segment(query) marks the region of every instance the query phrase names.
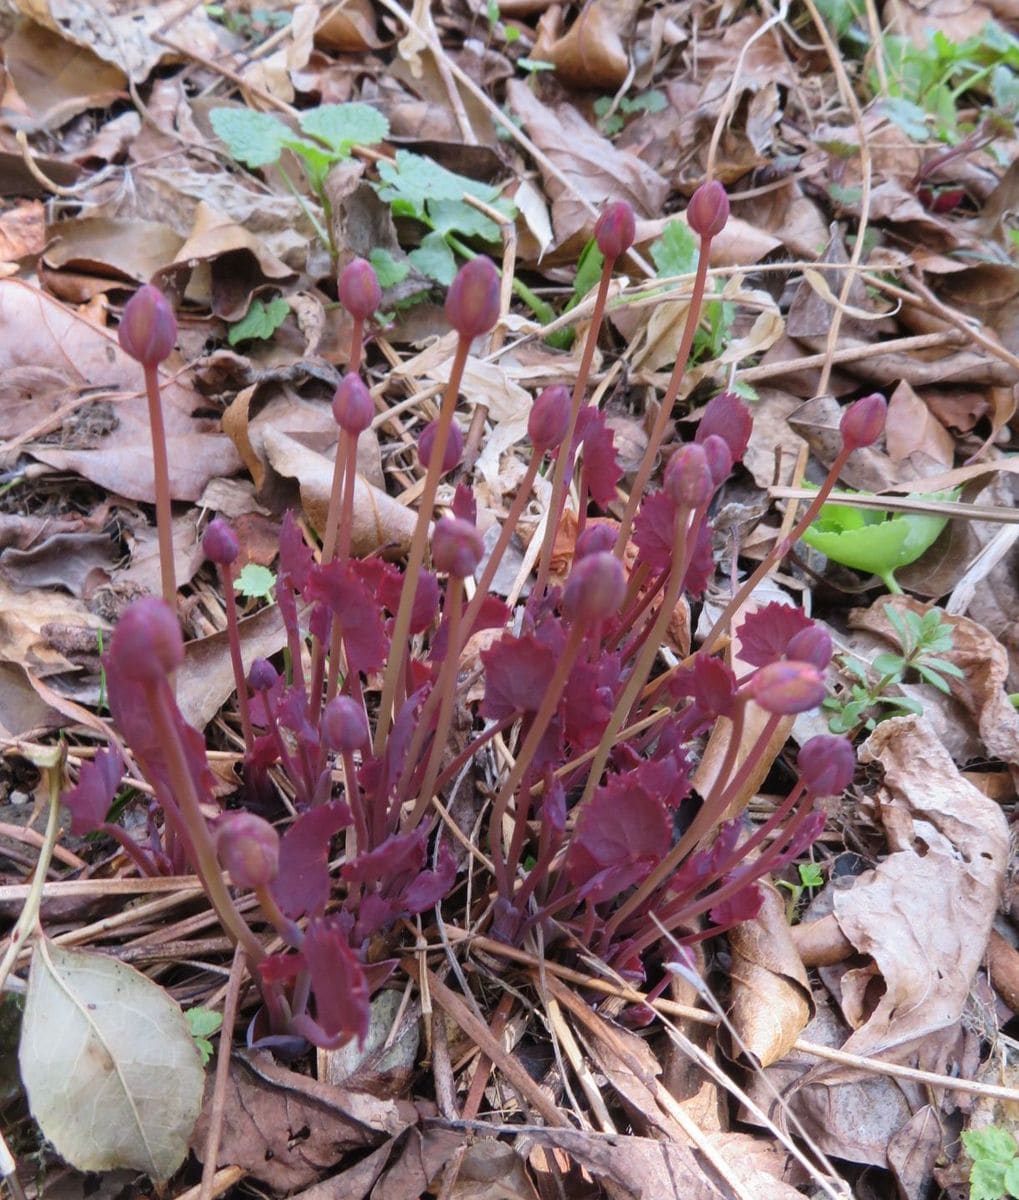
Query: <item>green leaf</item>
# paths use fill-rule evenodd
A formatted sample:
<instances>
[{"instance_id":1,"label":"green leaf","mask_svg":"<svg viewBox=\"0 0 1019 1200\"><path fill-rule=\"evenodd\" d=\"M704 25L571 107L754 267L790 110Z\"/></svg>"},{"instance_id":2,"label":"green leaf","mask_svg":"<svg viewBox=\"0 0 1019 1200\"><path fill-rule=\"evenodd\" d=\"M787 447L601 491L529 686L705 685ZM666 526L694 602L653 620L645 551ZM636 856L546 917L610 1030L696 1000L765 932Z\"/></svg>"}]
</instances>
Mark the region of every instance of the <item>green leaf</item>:
<instances>
[{"instance_id":1,"label":"green leaf","mask_svg":"<svg viewBox=\"0 0 1019 1200\"><path fill-rule=\"evenodd\" d=\"M452 252L441 234L432 231L423 239L419 247L411 251L408 256L413 265L423 274L444 286L450 286L456 274L456 261Z\"/></svg>"},{"instance_id":2,"label":"green leaf","mask_svg":"<svg viewBox=\"0 0 1019 1200\"><path fill-rule=\"evenodd\" d=\"M228 343L233 346L245 340L257 339L264 340L270 338L286 318L291 309L284 298L277 297L267 304L258 299L254 300L243 318L231 326L228 333Z\"/></svg>"},{"instance_id":3,"label":"green leaf","mask_svg":"<svg viewBox=\"0 0 1019 1200\"><path fill-rule=\"evenodd\" d=\"M194 1007L184 1012L193 1037L208 1037L217 1032L222 1026L223 1020L222 1013L202 1007Z\"/></svg>"},{"instance_id":4,"label":"green leaf","mask_svg":"<svg viewBox=\"0 0 1019 1200\"><path fill-rule=\"evenodd\" d=\"M992 1160L974 1162L970 1172L970 1200L1000 1200L1005 1194L1005 1183L1006 1165Z\"/></svg>"},{"instance_id":5,"label":"green leaf","mask_svg":"<svg viewBox=\"0 0 1019 1200\"><path fill-rule=\"evenodd\" d=\"M672 220L665 227L661 236L650 246L650 254L657 268L659 277L682 275L692 273L696 266L698 254L697 240L691 230L681 220Z\"/></svg>"},{"instance_id":6,"label":"green leaf","mask_svg":"<svg viewBox=\"0 0 1019 1200\"><path fill-rule=\"evenodd\" d=\"M1004 1181L1005 1188L1008 1195L1014 1197L1019 1197L1019 1159L1015 1159L1005 1168Z\"/></svg>"},{"instance_id":7,"label":"green leaf","mask_svg":"<svg viewBox=\"0 0 1019 1200\"><path fill-rule=\"evenodd\" d=\"M239 572L234 583L234 588L239 594L248 598L269 599L276 584L276 577L270 569L259 564L253 563L247 563Z\"/></svg>"},{"instance_id":8,"label":"green leaf","mask_svg":"<svg viewBox=\"0 0 1019 1200\"><path fill-rule=\"evenodd\" d=\"M381 184L377 186L380 197L390 203L399 200L410 206L414 213L424 214L432 202L445 200L462 202L464 192L492 205L499 198L499 188L484 184L447 170L428 158L403 150L397 150L395 163L379 162L378 169Z\"/></svg>"},{"instance_id":9,"label":"green leaf","mask_svg":"<svg viewBox=\"0 0 1019 1200\"><path fill-rule=\"evenodd\" d=\"M604 268L604 258L599 249L596 242L592 239L585 246L578 260L577 270L574 282L574 304L579 302L594 288L598 285Z\"/></svg>"},{"instance_id":10,"label":"green leaf","mask_svg":"<svg viewBox=\"0 0 1019 1200\"><path fill-rule=\"evenodd\" d=\"M799 864L798 871L801 883L805 887L812 888L821 887L824 882L823 874L819 864L812 863Z\"/></svg>"},{"instance_id":11,"label":"green leaf","mask_svg":"<svg viewBox=\"0 0 1019 1200\"><path fill-rule=\"evenodd\" d=\"M922 665L934 670L942 674L946 674L954 678L965 679L965 672L955 664L949 661L938 658L928 657L925 655L920 661L918 665Z\"/></svg>"},{"instance_id":12,"label":"green leaf","mask_svg":"<svg viewBox=\"0 0 1019 1200\"><path fill-rule=\"evenodd\" d=\"M389 135L389 123L386 116L368 104L360 103L331 104L308 110L300 116L300 125L304 132L318 139L341 157L348 157L353 145L373 145L382 141Z\"/></svg>"},{"instance_id":13,"label":"green leaf","mask_svg":"<svg viewBox=\"0 0 1019 1200\"><path fill-rule=\"evenodd\" d=\"M383 248L375 248L370 251L368 258L376 272L380 287L384 290L402 282L409 274L410 266L407 262L399 261L387 250Z\"/></svg>"},{"instance_id":14,"label":"green leaf","mask_svg":"<svg viewBox=\"0 0 1019 1200\"><path fill-rule=\"evenodd\" d=\"M883 676L888 675L899 677L904 672L906 664L902 656L888 651L877 655L873 661L873 668Z\"/></svg>"},{"instance_id":15,"label":"green leaf","mask_svg":"<svg viewBox=\"0 0 1019 1200\"><path fill-rule=\"evenodd\" d=\"M275 116L243 108L218 108L210 111L210 121L217 136L225 143L232 157L250 168L255 169L269 165L277 161L285 144L295 137L290 128Z\"/></svg>"},{"instance_id":16,"label":"green leaf","mask_svg":"<svg viewBox=\"0 0 1019 1200\"><path fill-rule=\"evenodd\" d=\"M946 516L918 513L899 513L892 515L882 511L855 509L845 504L824 504L814 522L805 532L802 540L834 561L861 571L878 575L894 590L894 571L918 559L935 541L948 521ZM925 498L931 500L955 500L958 490L932 494Z\"/></svg>"},{"instance_id":17,"label":"green leaf","mask_svg":"<svg viewBox=\"0 0 1019 1200\"><path fill-rule=\"evenodd\" d=\"M974 1161L987 1160L997 1161L1007 1165L1014 1159L1019 1151L1015 1138L1007 1129L992 1125L981 1129L967 1131L962 1134L962 1140L967 1153Z\"/></svg>"},{"instance_id":18,"label":"green leaf","mask_svg":"<svg viewBox=\"0 0 1019 1200\"><path fill-rule=\"evenodd\" d=\"M918 664L914 667L924 681L946 694L950 694L950 686L941 676L938 672L928 667Z\"/></svg>"},{"instance_id":19,"label":"green leaf","mask_svg":"<svg viewBox=\"0 0 1019 1200\"><path fill-rule=\"evenodd\" d=\"M479 210L461 200L437 199L428 202L427 209L430 220L436 232L441 234L452 233L467 237L477 237L490 242L499 240L500 229L498 225Z\"/></svg>"}]
</instances>

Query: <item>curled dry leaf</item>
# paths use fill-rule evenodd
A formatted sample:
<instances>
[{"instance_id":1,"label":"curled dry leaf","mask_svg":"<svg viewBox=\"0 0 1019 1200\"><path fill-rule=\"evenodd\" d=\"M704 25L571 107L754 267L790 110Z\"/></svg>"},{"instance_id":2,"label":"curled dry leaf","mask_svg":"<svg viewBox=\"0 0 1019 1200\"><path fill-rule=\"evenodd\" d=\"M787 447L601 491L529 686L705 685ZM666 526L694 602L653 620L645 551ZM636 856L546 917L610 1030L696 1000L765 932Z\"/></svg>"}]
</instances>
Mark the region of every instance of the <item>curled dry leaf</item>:
<instances>
[{"instance_id":1,"label":"curled dry leaf","mask_svg":"<svg viewBox=\"0 0 1019 1200\"><path fill-rule=\"evenodd\" d=\"M182 1163L201 1103L205 1072L183 1013L162 988L131 967L106 956L65 949L40 938L33 957L18 1060L33 1116L62 1157L81 1171L98 1171L124 1167L142 1171L161 1183Z\"/></svg>"},{"instance_id":2,"label":"curled dry leaf","mask_svg":"<svg viewBox=\"0 0 1019 1200\"><path fill-rule=\"evenodd\" d=\"M538 23L538 31L531 57L553 63L559 76L570 86L614 92L625 82L629 68L629 60L623 38L631 31L639 5L630 0L594 0L583 7L565 34L558 34L558 13L556 9L549 9Z\"/></svg>"},{"instance_id":3,"label":"curled dry leaf","mask_svg":"<svg viewBox=\"0 0 1019 1200\"><path fill-rule=\"evenodd\" d=\"M902 717L883 722L860 748L860 761L880 764L885 776L877 800L892 852L878 867L857 877L852 887L834 894L834 914L844 934L860 953L871 956L884 983L884 993L846 1043L845 1049L862 1055L909 1048L926 1057L932 1035L957 1025L981 960L1000 899L1008 853L1008 830L1002 811L962 777L922 717Z\"/></svg>"},{"instance_id":4,"label":"curled dry leaf","mask_svg":"<svg viewBox=\"0 0 1019 1200\"><path fill-rule=\"evenodd\" d=\"M774 888L765 886L763 907L755 919L737 924L728 934L732 957L732 994L731 1019L745 1046L766 1066L785 1056L800 1035L812 1016L813 1004L806 972L792 940L783 902Z\"/></svg>"}]
</instances>

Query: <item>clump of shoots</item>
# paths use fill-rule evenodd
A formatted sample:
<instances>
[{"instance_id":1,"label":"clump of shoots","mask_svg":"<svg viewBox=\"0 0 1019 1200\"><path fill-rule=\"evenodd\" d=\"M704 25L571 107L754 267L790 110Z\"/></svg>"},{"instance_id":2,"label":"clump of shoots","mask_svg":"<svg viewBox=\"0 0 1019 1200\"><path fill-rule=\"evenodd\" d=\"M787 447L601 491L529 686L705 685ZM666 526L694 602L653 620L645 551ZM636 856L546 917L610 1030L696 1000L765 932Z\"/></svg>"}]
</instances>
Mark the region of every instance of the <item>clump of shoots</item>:
<instances>
[{"instance_id":1,"label":"clump of shoots","mask_svg":"<svg viewBox=\"0 0 1019 1200\"><path fill-rule=\"evenodd\" d=\"M440 409L434 444L426 474L417 520L409 548L402 591L392 633L392 650L385 671L374 745L376 754L381 751L388 733L404 667L407 639L418 578L424 558L428 533L460 385L471 344L475 338L492 330L500 317L500 277L494 265L486 256L478 256L465 264L457 274L448 292L445 308L447 318L458 336L457 346Z\"/></svg>"},{"instance_id":2,"label":"clump of shoots","mask_svg":"<svg viewBox=\"0 0 1019 1200\"><path fill-rule=\"evenodd\" d=\"M162 411L158 367L172 352L176 341L177 325L173 310L164 294L153 285L144 285L125 305L118 331L120 347L143 367L152 441L154 484L162 593L163 598L172 608L176 608L176 587L172 535L172 515L166 435Z\"/></svg>"},{"instance_id":3,"label":"clump of shoots","mask_svg":"<svg viewBox=\"0 0 1019 1200\"><path fill-rule=\"evenodd\" d=\"M573 390L567 426L560 439L564 447L556 460L546 526L538 566L536 586L540 592L547 586L553 548L573 471L575 458L574 437L603 320L608 291L617 260L630 249L635 235L635 218L631 205L621 201L608 205L599 218L595 228L595 239L604 260L593 309ZM585 515L582 510L579 514L579 529L583 527Z\"/></svg>"}]
</instances>

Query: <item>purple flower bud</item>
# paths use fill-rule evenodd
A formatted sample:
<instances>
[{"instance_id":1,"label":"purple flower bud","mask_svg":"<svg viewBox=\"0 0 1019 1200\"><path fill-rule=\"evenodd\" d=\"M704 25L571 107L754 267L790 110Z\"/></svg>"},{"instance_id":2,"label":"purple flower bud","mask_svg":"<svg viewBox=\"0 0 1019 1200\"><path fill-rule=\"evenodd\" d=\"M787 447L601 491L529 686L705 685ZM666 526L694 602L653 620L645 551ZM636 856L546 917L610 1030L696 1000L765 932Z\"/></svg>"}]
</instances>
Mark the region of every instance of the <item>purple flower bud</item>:
<instances>
[{"instance_id":1,"label":"purple flower bud","mask_svg":"<svg viewBox=\"0 0 1019 1200\"><path fill-rule=\"evenodd\" d=\"M362 433L370 426L375 414L375 407L368 389L359 374L345 374L337 387L332 402L332 410L334 418L339 427L347 433L356 436Z\"/></svg>"},{"instance_id":2,"label":"purple flower bud","mask_svg":"<svg viewBox=\"0 0 1019 1200\"><path fill-rule=\"evenodd\" d=\"M633 243L635 235L635 216L631 205L625 201L618 201L608 205L603 211L595 226L595 238L599 249L606 260L614 260L626 252Z\"/></svg>"},{"instance_id":3,"label":"purple flower bud","mask_svg":"<svg viewBox=\"0 0 1019 1200\"><path fill-rule=\"evenodd\" d=\"M687 209L687 221L691 229L702 238L709 239L718 235L724 228L728 220L730 212L729 198L721 182L714 180L700 185L693 194Z\"/></svg>"},{"instance_id":4,"label":"purple flower bud","mask_svg":"<svg viewBox=\"0 0 1019 1200\"><path fill-rule=\"evenodd\" d=\"M266 820L250 812L235 812L226 815L221 821L216 838L216 849L221 864L228 873L234 886L244 888L257 888L271 883L277 877L280 843L278 833Z\"/></svg>"},{"instance_id":5,"label":"purple flower bud","mask_svg":"<svg viewBox=\"0 0 1019 1200\"><path fill-rule=\"evenodd\" d=\"M584 624L606 620L619 610L626 592L626 580L622 565L613 554L606 552L596 552L576 561L564 589L562 608L565 615L573 624Z\"/></svg>"},{"instance_id":6,"label":"purple flower bud","mask_svg":"<svg viewBox=\"0 0 1019 1200\"><path fill-rule=\"evenodd\" d=\"M237 535L228 522L222 518L215 518L209 523L202 540L202 548L206 558L219 565L230 565L237 559L240 547Z\"/></svg>"},{"instance_id":7,"label":"purple flower bud","mask_svg":"<svg viewBox=\"0 0 1019 1200\"><path fill-rule=\"evenodd\" d=\"M328 749L343 753L350 753L367 745L370 737L370 732L363 706L350 697L343 695L337 695L324 708L321 721L321 732L324 743Z\"/></svg>"},{"instance_id":8,"label":"purple flower bud","mask_svg":"<svg viewBox=\"0 0 1019 1200\"><path fill-rule=\"evenodd\" d=\"M844 448L848 450L853 450L871 445L879 438L884 430L887 416L887 402L880 393L873 393L854 402L846 409L841 418L840 427Z\"/></svg>"},{"instance_id":9,"label":"purple flower bud","mask_svg":"<svg viewBox=\"0 0 1019 1200\"><path fill-rule=\"evenodd\" d=\"M376 273L370 262L362 258L355 258L344 267L338 276L338 294L341 305L356 319L366 320L376 312L381 302L381 290Z\"/></svg>"},{"instance_id":10,"label":"purple flower bud","mask_svg":"<svg viewBox=\"0 0 1019 1200\"><path fill-rule=\"evenodd\" d=\"M831 659L833 650L831 638L825 629L813 622L811 625L801 630L790 639L785 650L785 658L808 663L814 666L820 671L824 671Z\"/></svg>"},{"instance_id":11,"label":"purple flower bud","mask_svg":"<svg viewBox=\"0 0 1019 1200\"><path fill-rule=\"evenodd\" d=\"M560 444L568 429L570 412L570 392L566 386L560 384L545 388L535 400L528 421L528 434L537 452L543 453L553 449Z\"/></svg>"},{"instance_id":12,"label":"purple flower bud","mask_svg":"<svg viewBox=\"0 0 1019 1200\"><path fill-rule=\"evenodd\" d=\"M826 692L824 680L815 666L805 662L782 660L759 668L751 681L750 688L751 695L761 708L775 715L792 715L817 707L823 700Z\"/></svg>"},{"instance_id":13,"label":"purple flower bud","mask_svg":"<svg viewBox=\"0 0 1019 1200\"><path fill-rule=\"evenodd\" d=\"M255 693L269 691L276 683L279 678L277 671L265 658L256 658L249 667L248 684Z\"/></svg>"},{"instance_id":14,"label":"purple flower bud","mask_svg":"<svg viewBox=\"0 0 1019 1200\"><path fill-rule=\"evenodd\" d=\"M445 474L454 469L460 462L463 451L463 433L454 421L450 426L440 473ZM420 462L426 471L429 467L438 427L438 418L428 423L422 431L418 441L418 451Z\"/></svg>"},{"instance_id":15,"label":"purple flower bud","mask_svg":"<svg viewBox=\"0 0 1019 1200\"><path fill-rule=\"evenodd\" d=\"M153 285L143 285L125 305L118 331L119 342L125 352L145 367L154 367L166 359L173 350L177 334L177 325L173 310L165 295Z\"/></svg>"},{"instance_id":16,"label":"purple flower bud","mask_svg":"<svg viewBox=\"0 0 1019 1200\"><path fill-rule=\"evenodd\" d=\"M147 685L164 678L180 666L184 658L184 644L179 624L175 615L163 600L152 597L146 597L135 601L124 611L114 631L109 653L112 664L125 678Z\"/></svg>"},{"instance_id":17,"label":"purple flower bud","mask_svg":"<svg viewBox=\"0 0 1019 1200\"><path fill-rule=\"evenodd\" d=\"M715 488L719 487L730 475L733 465L733 458L728 442L722 437L711 433L700 443L705 453Z\"/></svg>"},{"instance_id":18,"label":"purple flower bud","mask_svg":"<svg viewBox=\"0 0 1019 1200\"><path fill-rule=\"evenodd\" d=\"M500 279L498 271L488 257L480 255L465 264L459 271L448 291L445 306L446 318L462 339L470 340L492 329L498 320L500 311Z\"/></svg>"},{"instance_id":19,"label":"purple flower bud","mask_svg":"<svg viewBox=\"0 0 1019 1200\"><path fill-rule=\"evenodd\" d=\"M706 405L697 427L695 441L703 444L710 435L720 436L728 445L733 462L741 461L748 445L753 425L753 419L746 405L732 392L721 392Z\"/></svg>"},{"instance_id":20,"label":"purple flower bud","mask_svg":"<svg viewBox=\"0 0 1019 1200\"><path fill-rule=\"evenodd\" d=\"M483 555L484 547L482 535L475 525L457 518L445 517L436 523L432 536L431 548L433 566L439 571L462 579L472 575Z\"/></svg>"},{"instance_id":21,"label":"purple flower bud","mask_svg":"<svg viewBox=\"0 0 1019 1200\"><path fill-rule=\"evenodd\" d=\"M851 743L847 738L833 735L818 735L806 742L799 751L797 763L802 781L808 792L815 796L840 795L852 782L855 768L855 752Z\"/></svg>"},{"instance_id":22,"label":"purple flower bud","mask_svg":"<svg viewBox=\"0 0 1019 1200\"><path fill-rule=\"evenodd\" d=\"M616 532L611 526L603 524L588 524L575 543L574 558L578 560L594 553L610 552L614 549L617 538Z\"/></svg>"},{"instance_id":23,"label":"purple flower bud","mask_svg":"<svg viewBox=\"0 0 1019 1200\"><path fill-rule=\"evenodd\" d=\"M703 446L697 443L689 443L684 445L673 454L666 468L663 481L665 490L676 505L681 507L694 508L706 504L714 491L713 474Z\"/></svg>"}]
</instances>

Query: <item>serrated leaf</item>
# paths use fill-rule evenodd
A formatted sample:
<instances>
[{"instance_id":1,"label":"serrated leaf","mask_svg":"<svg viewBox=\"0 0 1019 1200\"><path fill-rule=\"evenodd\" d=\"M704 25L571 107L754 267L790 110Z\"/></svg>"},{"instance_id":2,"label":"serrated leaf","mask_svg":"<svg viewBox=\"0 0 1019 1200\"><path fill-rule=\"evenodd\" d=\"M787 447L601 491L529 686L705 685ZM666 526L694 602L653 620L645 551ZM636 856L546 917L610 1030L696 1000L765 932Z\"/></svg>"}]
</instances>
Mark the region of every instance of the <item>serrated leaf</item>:
<instances>
[{"instance_id":1,"label":"serrated leaf","mask_svg":"<svg viewBox=\"0 0 1019 1200\"><path fill-rule=\"evenodd\" d=\"M43 938L36 943L29 979L19 1055L20 1068L33 1117L59 1154L79 1171L98 1171L126 1168L143 1171L157 1181L167 1180L184 1160L201 1105L204 1083L202 1064L183 1012L165 991L135 969L106 956L62 948Z\"/></svg>"},{"instance_id":2,"label":"serrated leaf","mask_svg":"<svg viewBox=\"0 0 1019 1200\"><path fill-rule=\"evenodd\" d=\"M452 252L440 233L431 232L423 239L420 246L411 251L408 256L413 265L423 274L444 286L450 286L456 274L456 262Z\"/></svg>"},{"instance_id":3,"label":"serrated leaf","mask_svg":"<svg viewBox=\"0 0 1019 1200\"><path fill-rule=\"evenodd\" d=\"M324 105L301 114L300 123L304 132L320 140L341 157L347 157L354 145L373 145L382 141L389 135L389 121L383 114L368 104L356 103Z\"/></svg>"},{"instance_id":4,"label":"serrated leaf","mask_svg":"<svg viewBox=\"0 0 1019 1200\"><path fill-rule=\"evenodd\" d=\"M209 1037L221 1028L223 1021L222 1013L202 1007L188 1009L184 1014L193 1037Z\"/></svg>"},{"instance_id":5,"label":"serrated leaf","mask_svg":"<svg viewBox=\"0 0 1019 1200\"><path fill-rule=\"evenodd\" d=\"M270 114L257 112L246 108L220 108L210 111L210 121L217 136L225 142L232 157L250 168L264 167L277 161L284 146L294 136L291 130L278 118Z\"/></svg>"},{"instance_id":6,"label":"serrated leaf","mask_svg":"<svg viewBox=\"0 0 1019 1200\"><path fill-rule=\"evenodd\" d=\"M498 198L500 189L476 181L447 170L431 160L408 151L397 150L395 163L379 162L378 171L382 183L378 188L380 197L388 202L400 200L418 213L425 213L427 204L443 200L462 202L464 192L492 205Z\"/></svg>"},{"instance_id":7,"label":"serrated leaf","mask_svg":"<svg viewBox=\"0 0 1019 1200\"><path fill-rule=\"evenodd\" d=\"M1005 1193L1005 1165L992 1160L986 1161L974 1162L970 1175L970 1200L1001 1200Z\"/></svg>"},{"instance_id":8,"label":"serrated leaf","mask_svg":"<svg viewBox=\"0 0 1019 1200\"><path fill-rule=\"evenodd\" d=\"M440 233L457 233L466 237L477 237L487 241L496 241L499 237L499 228L497 224L474 207L461 200L438 199L427 202L427 211L436 231Z\"/></svg>"},{"instance_id":9,"label":"serrated leaf","mask_svg":"<svg viewBox=\"0 0 1019 1200\"><path fill-rule=\"evenodd\" d=\"M975 1162L979 1160L995 1160L1006 1164L1015 1159L1019 1148L1013 1135L1006 1129L991 1124L981 1129L966 1131L961 1135L966 1151Z\"/></svg>"},{"instance_id":10,"label":"serrated leaf","mask_svg":"<svg viewBox=\"0 0 1019 1200\"><path fill-rule=\"evenodd\" d=\"M242 341L255 339L264 340L270 338L286 318L291 309L284 298L277 297L267 304L258 299L254 300L243 318L231 326L228 333L228 341L231 346L236 345Z\"/></svg>"},{"instance_id":11,"label":"serrated leaf","mask_svg":"<svg viewBox=\"0 0 1019 1200\"><path fill-rule=\"evenodd\" d=\"M683 221L672 220L665 227L661 236L651 245L650 252L657 268L659 276L669 276L689 274L695 269L698 255L697 240Z\"/></svg>"}]
</instances>

